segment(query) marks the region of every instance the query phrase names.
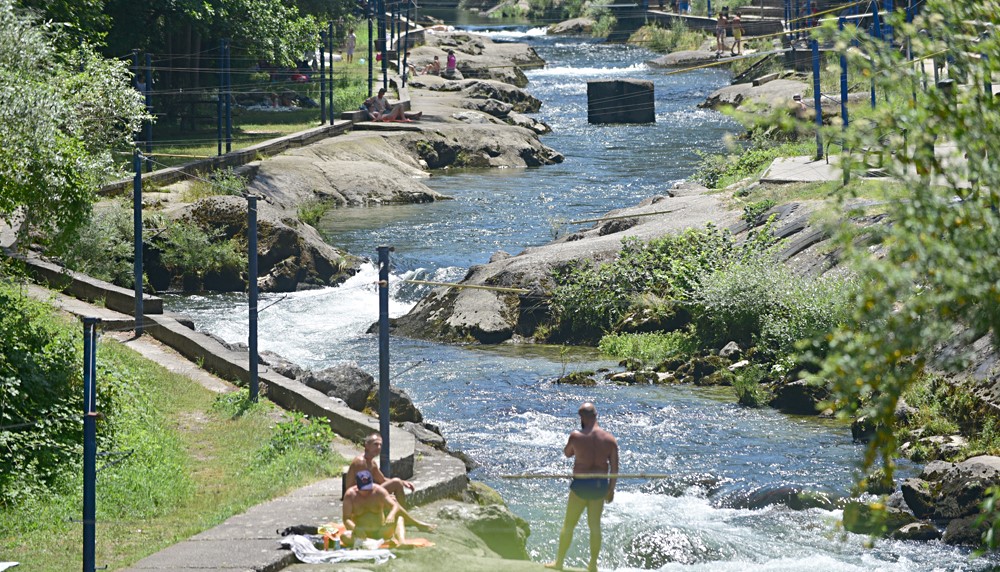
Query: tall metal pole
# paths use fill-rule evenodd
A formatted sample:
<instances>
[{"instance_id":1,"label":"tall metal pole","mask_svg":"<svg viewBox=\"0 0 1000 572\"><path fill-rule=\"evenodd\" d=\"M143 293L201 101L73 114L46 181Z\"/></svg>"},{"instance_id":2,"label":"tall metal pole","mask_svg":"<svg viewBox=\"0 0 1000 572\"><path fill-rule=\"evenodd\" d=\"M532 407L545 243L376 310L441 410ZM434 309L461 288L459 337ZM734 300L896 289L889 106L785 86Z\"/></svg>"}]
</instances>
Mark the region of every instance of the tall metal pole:
<instances>
[{"instance_id":1,"label":"tall metal pole","mask_svg":"<svg viewBox=\"0 0 1000 572\"><path fill-rule=\"evenodd\" d=\"M379 38L379 45L381 57L382 79L382 88L388 90L388 57L387 46L388 42L386 37L387 29L385 0L378 0L379 8L378 16Z\"/></svg>"},{"instance_id":2,"label":"tall metal pole","mask_svg":"<svg viewBox=\"0 0 1000 572\"><path fill-rule=\"evenodd\" d=\"M373 41L374 41L372 16L373 6L373 2L377 2L379 0L367 0L366 5L366 9L368 28L368 97L373 96L373 82L374 84L373 71L374 67L373 60Z\"/></svg>"},{"instance_id":3,"label":"tall metal pole","mask_svg":"<svg viewBox=\"0 0 1000 572\"><path fill-rule=\"evenodd\" d=\"M882 39L882 28L879 13L879 4L877 0L871 3L872 11L874 35L876 39ZM871 105L872 109L876 109L876 95L875 74L873 72L871 82Z\"/></svg>"},{"instance_id":4,"label":"tall metal pole","mask_svg":"<svg viewBox=\"0 0 1000 572\"><path fill-rule=\"evenodd\" d=\"M388 285L389 273L389 253L393 248L386 246L377 246L379 270L379 409L380 434L383 442L380 459L380 468L387 478L391 476L389 431L390 421L389 340L389 313L388 309L389 295Z\"/></svg>"},{"instance_id":5,"label":"tall metal pole","mask_svg":"<svg viewBox=\"0 0 1000 572\"><path fill-rule=\"evenodd\" d=\"M845 131L849 125L848 108L848 64L846 56L846 50L840 53L840 64L841 72L840 77L841 99L841 108L842 126ZM845 18L841 16L838 21L839 30L842 32L844 29Z\"/></svg>"},{"instance_id":6,"label":"tall metal pole","mask_svg":"<svg viewBox=\"0 0 1000 572\"><path fill-rule=\"evenodd\" d=\"M847 131L849 125L848 104L848 64L845 50L840 53L840 65L841 69L840 80L841 102L842 133ZM846 134L842 142L842 152L843 158L841 164L844 185L848 185L850 178L850 174L847 164L848 154L846 148ZM842 15L838 21L838 27L841 32L844 30L845 19Z\"/></svg>"},{"instance_id":7,"label":"tall metal pole","mask_svg":"<svg viewBox=\"0 0 1000 572\"><path fill-rule=\"evenodd\" d=\"M334 77L333 60L332 56L333 52L334 34L334 25L332 20L328 22L328 31L327 35L328 47L328 51L331 55L331 59L329 67L329 75L328 88L329 92L328 97L328 113L330 124L333 125L335 120L334 91Z\"/></svg>"},{"instance_id":8,"label":"tall metal pole","mask_svg":"<svg viewBox=\"0 0 1000 572\"><path fill-rule=\"evenodd\" d=\"M84 426L83 493L83 572L96 572L96 453L97 449L96 436L96 385L94 377L96 357L95 336L96 324L101 320L91 317L84 317L84 324L84 412L83 422Z\"/></svg>"},{"instance_id":9,"label":"tall metal pole","mask_svg":"<svg viewBox=\"0 0 1000 572\"><path fill-rule=\"evenodd\" d=\"M151 61L151 54L145 53L145 106L148 114L152 108L151 101L152 82ZM145 128L146 172L152 172L152 120L147 120Z\"/></svg>"},{"instance_id":10,"label":"tall metal pole","mask_svg":"<svg viewBox=\"0 0 1000 572\"><path fill-rule=\"evenodd\" d=\"M248 195L248 279L249 333L248 337L250 380L249 385L250 400L254 402L258 400L259 389L258 372L258 286L257 282L258 272L257 239L257 196Z\"/></svg>"},{"instance_id":11,"label":"tall metal pole","mask_svg":"<svg viewBox=\"0 0 1000 572\"><path fill-rule=\"evenodd\" d=\"M223 103L225 78L224 65L224 40L220 40L219 47L219 55L218 62L219 76L218 80L219 84L218 90L217 111L217 155L221 156L223 153L222 149L223 141Z\"/></svg>"},{"instance_id":12,"label":"tall metal pole","mask_svg":"<svg viewBox=\"0 0 1000 572\"><path fill-rule=\"evenodd\" d=\"M326 59L325 55L326 37L326 32L322 31L320 33L320 41L319 52L320 64L319 68L320 74L320 80L321 96L320 100L321 118L321 125L326 124ZM331 59L331 66L332 64L332 57Z\"/></svg>"},{"instance_id":13,"label":"tall metal pole","mask_svg":"<svg viewBox=\"0 0 1000 572\"><path fill-rule=\"evenodd\" d=\"M821 102L820 60L819 51L818 40L813 39L810 41L812 52L813 77L816 136L817 147L816 160L823 158L823 149L821 128L823 124Z\"/></svg>"},{"instance_id":14,"label":"tall metal pole","mask_svg":"<svg viewBox=\"0 0 1000 572\"><path fill-rule=\"evenodd\" d=\"M133 166L134 170L133 189L134 254L134 300L135 336L141 336L143 328L143 263L142 192L141 153L137 147L133 152Z\"/></svg>"},{"instance_id":15,"label":"tall metal pole","mask_svg":"<svg viewBox=\"0 0 1000 572\"><path fill-rule=\"evenodd\" d=\"M231 69L230 50L229 39L224 40L225 50L225 83L226 87L225 94L226 128L226 153L232 152L232 94Z\"/></svg>"},{"instance_id":16,"label":"tall metal pole","mask_svg":"<svg viewBox=\"0 0 1000 572\"><path fill-rule=\"evenodd\" d=\"M406 86L409 69L407 59L408 55L408 38L411 25L410 14L410 7L413 0L406 0L405 25L405 31L402 45L403 55L401 73L403 80L403 85Z\"/></svg>"}]
</instances>

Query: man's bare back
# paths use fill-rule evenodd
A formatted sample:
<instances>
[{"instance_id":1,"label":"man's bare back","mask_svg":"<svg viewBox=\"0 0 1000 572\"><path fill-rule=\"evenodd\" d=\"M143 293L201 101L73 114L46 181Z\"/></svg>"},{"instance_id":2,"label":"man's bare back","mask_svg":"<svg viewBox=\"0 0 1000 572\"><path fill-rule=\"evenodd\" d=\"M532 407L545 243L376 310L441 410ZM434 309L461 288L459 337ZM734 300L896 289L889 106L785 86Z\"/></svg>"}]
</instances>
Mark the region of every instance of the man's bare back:
<instances>
[{"instance_id":1,"label":"man's bare back","mask_svg":"<svg viewBox=\"0 0 1000 572\"><path fill-rule=\"evenodd\" d=\"M573 474L608 474L613 458L617 454L617 442L611 434L595 425L588 430L574 430L571 435L565 452L567 456L575 456Z\"/></svg>"}]
</instances>

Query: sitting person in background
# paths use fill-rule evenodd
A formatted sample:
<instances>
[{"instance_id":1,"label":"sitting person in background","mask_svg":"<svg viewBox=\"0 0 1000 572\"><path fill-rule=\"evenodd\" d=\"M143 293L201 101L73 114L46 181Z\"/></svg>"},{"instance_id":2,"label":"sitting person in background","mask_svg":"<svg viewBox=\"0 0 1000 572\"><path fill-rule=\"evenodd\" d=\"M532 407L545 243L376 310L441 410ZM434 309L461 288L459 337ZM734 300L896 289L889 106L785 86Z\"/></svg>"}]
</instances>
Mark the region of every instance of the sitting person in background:
<instances>
[{"instance_id":1,"label":"sitting person in background","mask_svg":"<svg viewBox=\"0 0 1000 572\"><path fill-rule=\"evenodd\" d=\"M454 50L450 49L447 51L448 55L446 61L446 69L442 76L448 78L453 78L457 69L457 58L455 54Z\"/></svg>"},{"instance_id":2,"label":"sitting person in background","mask_svg":"<svg viewBox=\"0 0 1000 572\"><path fill-rule=\"evenodd\" d=\"M377 95L365 101L365 105L369 110L372 120L377 121L395 121L408 122L422 117L422 112L418 112L407 117L402 105L396 104L397 105L390 104L385 96L386 92L385 88L380 88Z\"/></svg>"},{"instance_id":3,"label":"sitting person in background","mask_svg":"<svg viewBox=\"0 0 1000 572\"><path fill-rule=\"evenodd\" d=\"M432 62L428 63L421 72L424 74L440 75L441 71L441 67L440 63L439 56L435 55Z\"/></svg>"},{"instance_id":4,"label":"sitting person in background","mask_svg":"<svg viewBox=\"0 0 1000 572\"><path fill-rule=\"evenodd\" d=\"M344 480L348 483L352 483L355 479L357 474L362 471L370 471L374 483L383 486L389 493L394 495L399 504L405 506L405 490L409 488L410 492L415 489L414 485L408 481L397 478L387 479L379 468L378 461L382 448L382 439L379 433L373 433L364 439L364 452L352 460Z\"/></svg>"}]
</instances>

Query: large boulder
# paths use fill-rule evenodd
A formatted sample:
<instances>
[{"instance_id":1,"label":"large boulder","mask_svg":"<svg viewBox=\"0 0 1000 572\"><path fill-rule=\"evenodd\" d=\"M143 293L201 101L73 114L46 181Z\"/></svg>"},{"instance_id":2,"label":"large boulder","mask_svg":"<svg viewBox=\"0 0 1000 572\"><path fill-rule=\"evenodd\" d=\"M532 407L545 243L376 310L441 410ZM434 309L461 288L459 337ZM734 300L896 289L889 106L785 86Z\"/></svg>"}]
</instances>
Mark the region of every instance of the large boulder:
<instances>
[{"instance_id":1,"label":"large boulder","mask_svg":"<svg viewBox=\"0 0 1000 572\"><path fill-rule=\"evenodd\" d=\"M1000 457L988 456L981 456L971 458L957 464L940 478L940 490L935 502L934 518L951 519L977 514L986 492L992 486L1000 485Z\"/></svg>"},{"instance_id":2,"label":"large boulder","mask_svg":"<svg viewBox=\"0 0 1000 572\"><path fill-rule=\"evenodd\" d=\"M396 133L395 144L431 169L451 167L523 167L547 165L563 162L562 155L543 145L535 134L525 129L514 128L502 123L485 123L461 126L449 124L436 124L420 131Z\"/></svg>"},{"instance_id":3,"label":"large boulder","mask_svg":"<svg viewBox=\"0 0 1000 572\"><path fill-rule=\"evenodd\" d=\"M819 413L818 404L829 397L829 390L825 387L812 384L804 380L795 380L778 384L772 389L774 396L769 403L770 406L786 413L801 415L815 415Z\"/></svg>"},{"instance_id":4,"label":"large boulder","mask_svg":"<svg viewBox=\"0 0 1000 572\"><path fill-rule=\"evenodd\" d=\"M266 196L274 204L295 213L299 205L311 201L321 201L336 207L430 202L443 197L420 181L428 176L416 159L407 154L400 154L396 145L385 133L357 132L327 139L262 160L259 165L256 175L249 185L249 190Z\"/></svg>"},{"instance_id":5,"label":"large boulder","mask_svg":"<svg viewBox=\"0 0 1000 572\"><path fill-rule=\"evenodd\" d=\"M938 521L948 521L948 526L943 537L945 542L955 544L978 543L983 529L975 523L979 514L981 505L991 487L1000 485L1000 457L990 456L980 456L968 459L960 463L951 463L936 461L928 464L919 477L905 480L902 486L902 492L907 505L917 517L934 519Z\"/></svg>"},{"instance_id":6,"label":"large boulder","mask_svg":"<svg viewBox=\"0 0 1000 572\"><path fill-rule=\"evenodd\" d=\"M394 422L407 422L420 423L423 419L421 412L417 409L409 395L403 390L390 385L389 391L390 397L389 402L390 420ZM367 409L375 414L380 410L380 392L377 386L368 395L365 407Z\"/></svg>"},{"instance_id":7,"label":"large boulder","mask_svg":"<svg viewBox=\"0 0 1000 572\"><path fill-rule=\"evenodd\" d=\"M257 203L258 247L258 285L261 291L283 292L337 285L356 273L360 263L358 259L334 248L325 242L314 228L304 224L269 204L266 199ZM247 232L247 201L239 196L215 196L200 200L183 208L183 215L202 227L220 233L220 238L226 240L236 237L245 237Z\"/></svg>"},{"instance_id":8,"label":"large boulder","mask_svg":"<svg viewBox=\"0 0 1000 572\"><path fill-rule=\"evenodd\" d=\"M476 506L453 504L441 508L438 512L438 518L447 521L463 521L467 527L486 543L489 548L504 558L520 560L528 560L529 556L526 549L526 541L530 531L528 523L515 515L503 505L493 504L485 506Z\"/></svg>"},{"instance_id":9,"label":"large boulder","mask_svg":"<svg viewBox=\"0 0 1000 572\"><path fill-rule=\"evenodd\" d=\"M595 23L594 19L587 17L580 17L563 21L549 26L547 30L547 34L552 36L559 35L589 35Z\"/></svg>"},{"instance_id":10,"label":"large boulder","mask_svg":"<svg viewBox=\"0 0 1000 572\"><path fill-rule=\"evenodd\" d=\"M878 536L889 536L906 526L916 522L916 516L902 510L875 504L871 505L860 502L850 502L845 507L843 513L843 520L844 528L850 532Z\"/></svg>"},{"instance_id":11,"label":"large boulder","mask_svg":"<svg viewBox=\"0 0 1000 572\"><path fill-rule=\"evenodd\" d=\"M647 65L654 67L685 67L714 61L718 59L714 51L696 50L679 50L656 58L647 62Z\"/></svg>"},{"instance_id":12,"label":"large boulder","mask_svg":"<svg viewBox=\"0 0 1000 572\"><path fill-rule=\"evenodd\" d=\"M808 84L800 81L784 79L779 79L755 86L751 83L736 84L721 88L711 93L705 101L698 107L715 109L721 107L738 107L752 103L769 109L782 108L790 108L794 94L804 94Z\"/></svg>"},{"instance_id":13,"label":"large boulder","mask_svg":"<svg viewBox=\"0 0 1000 572\"><path fill-rule=\"evenodd\" d=\"M282 356L273 352L267 350L259 352L259 361L260 365L268 367L275 372L285 377L295 380L302 376L306 370L286 359Z\"/></svg>"},{"instance_id":14,"label":"large boulder","mask_svg":"<svg viewBox=\"0 0 1000 572\"><path fill-rule=\"evenodd\" d=\"M299 376L298 380L306 385L323 393L327 396L341 398L352 410L363 411L375 386L374 377L353 364L343 363L318 371L308 371Z\"/></svg>"}]
</instances>

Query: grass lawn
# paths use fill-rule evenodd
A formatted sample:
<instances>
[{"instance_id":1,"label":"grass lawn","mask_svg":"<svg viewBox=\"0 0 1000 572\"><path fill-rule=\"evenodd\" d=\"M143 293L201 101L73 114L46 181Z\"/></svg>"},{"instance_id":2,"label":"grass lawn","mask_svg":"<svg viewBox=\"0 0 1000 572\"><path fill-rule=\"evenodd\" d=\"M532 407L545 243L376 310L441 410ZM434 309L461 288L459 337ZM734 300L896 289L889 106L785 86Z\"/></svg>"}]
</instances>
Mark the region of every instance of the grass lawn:
<instances>
[{"instance_id":1,"label":"grass lawn","mask_svg":"<svg viewBox=\"0 0 1000 572\"><path fill-rule=\"evenodd\" d=\"M304 485L337 473L346 461L319 443L329 443L329 427L310 424L300 416L291 416L270 403L248 404L245 390L220 396L182 376L173 374L105 335L99 342L97 389L117 392L119 411L110 411L108 423L117 423L117 451L135 451L120 463L98 472L97 491L96 564L112 570L125 567L152 553L213 526L250 507ZM16 507L0 507L0 559L22 562L18 570L62 571L82 568L82 504L82 480L78 477L57 492L31 497ZM99 456L98 467L108 460Z\"/></svg>"}]
</instances>

